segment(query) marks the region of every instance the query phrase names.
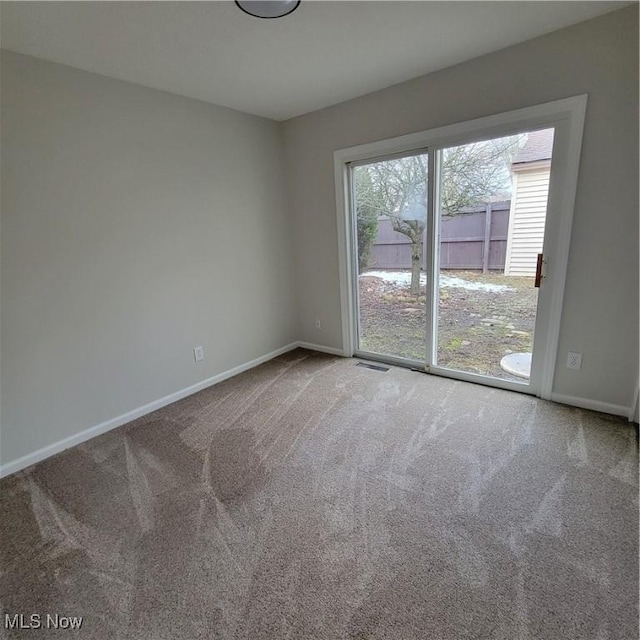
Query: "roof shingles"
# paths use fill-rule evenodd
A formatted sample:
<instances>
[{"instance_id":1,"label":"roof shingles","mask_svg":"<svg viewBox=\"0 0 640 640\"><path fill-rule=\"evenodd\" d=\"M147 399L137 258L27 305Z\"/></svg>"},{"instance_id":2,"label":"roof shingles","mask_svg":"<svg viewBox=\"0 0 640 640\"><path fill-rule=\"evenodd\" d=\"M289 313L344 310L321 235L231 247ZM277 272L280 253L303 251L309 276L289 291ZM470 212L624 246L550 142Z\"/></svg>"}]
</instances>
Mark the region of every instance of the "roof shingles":
<instances>
[{"instance_id":1,"label":"roof shingles","mask_svg":"<svg viewBox=\"0 0 640 640\"><path fill-rule=\"evenodd\" d=\"M525 144L519 151L513 161L513 165L551 159L552 153L554 133L554 129L550 128L532 132L528 134L527 140Z\"/></svg>"}]
</instances>

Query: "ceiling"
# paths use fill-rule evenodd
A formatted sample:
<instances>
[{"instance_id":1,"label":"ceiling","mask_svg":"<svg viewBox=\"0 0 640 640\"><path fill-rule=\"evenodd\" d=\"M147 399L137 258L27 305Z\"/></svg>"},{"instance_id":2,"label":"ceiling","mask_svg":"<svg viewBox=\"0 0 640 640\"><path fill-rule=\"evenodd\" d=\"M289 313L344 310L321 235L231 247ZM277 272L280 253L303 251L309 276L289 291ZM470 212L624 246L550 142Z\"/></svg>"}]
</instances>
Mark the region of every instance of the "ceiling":
<instances>
[{"instance_id":1,"label":"ceiling","mask_svg":"<svg viewBox=\"0 0 640 640\"><path fill-rule=\"evenodd\" d=\"M1 2L1 42L3 48L278 120L283 120L353 98L591 18L634 3L603 1L428 2L424 1L347 2L303 0L298 10L283 19L261 20L241 12L232 1L206 2Z\"/></svg>"}]
</instances>

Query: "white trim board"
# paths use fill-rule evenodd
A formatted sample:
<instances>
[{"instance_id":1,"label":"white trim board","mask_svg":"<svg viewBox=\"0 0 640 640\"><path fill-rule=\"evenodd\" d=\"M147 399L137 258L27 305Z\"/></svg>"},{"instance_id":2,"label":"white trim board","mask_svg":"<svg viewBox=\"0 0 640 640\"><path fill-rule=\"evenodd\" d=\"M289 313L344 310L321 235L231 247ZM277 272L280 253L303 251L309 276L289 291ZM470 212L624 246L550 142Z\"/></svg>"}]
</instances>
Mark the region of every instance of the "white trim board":
<instances>
[{"instance_id":1,"label":"white trim board","mask_svg":"<svg viewBox=\"0 0 640 640\"><path fill-rule=\"evenodd\" d=\"M0 466L0 478L13 474L68 449L153 412L175 402L221 382L262 364L278 356L298 348L302 348L310 350L339 356L343 356L342 350L335 348L306 342L296 341L250 361L242 364L159 399L125 413L44 447L34 452Z\"/></svg>"},{"instance_id":2,"label":"white trim board","mask_svg":"<svg viewBox=\"0 0 640 640\"><path fill-rule=\"evenodd\" d=\"M61 440L0 466L0 478L13 474L68 449L166 406L266 362L278 356L298 348L302 348L323 353L344 357L342 349L300 341L296 341L271 352L159 399ZM631 411L628 407L559 394L552 394L551 400L559 403L615 415L629 416Z\"/></svg>"},{"instance_id":3,"label":"white trim board","mask_svg":"<svg viewBox=\"0 0 640 640\"><path fill-rule=\"evenodd\" d=\"M297 347L314 351L342 357L345 357L342 349L301 341L296 343Z\"/></svg>"},{"instance_id":4,"label":"white trim board","mask_svg":"<svg viewBox=\"0 0 640 640\"><path fill-rule=\"evenodd\" d=\"M0 478L10 475L70 448L155 411L175 402L266 362L303 345L296 341L250 361L223 372L137 408L63 439L46 446L36 451L0 466ZM309 345L304 347L311 349L316 345ZM315 350L323 350L320 346Z\"/></svg>"},{"instance_id":5,"label":"white trim board","mask_svg":"<svg viewBox=\"0 0 640 640\"><path fill-rule=\"evenodd\" d=\"M544 253L546 257L545 281L553 284L550 289L542 286L539 294L536 336L530 388L542 399L551 399L559 336L573 215L587 98L585 94L406 135L334 151L334 164L342 335L343 353L347 357L356 353L355 332L354 290L352 237L353 233L349 211L350 192L349 175L349 164L425 149L439 149L449 146L553 126L555 130L552 173L549 192L547 226L545 230ZM433 184L428 193L433 194Z\"/></svg>"},{"instance_id":6,"label":"white trim board","mask_svg":"<svg viewBox=\"0 0 640 640\"><path fill-rule=\"evenodd\" d=\"M633 399L632 404L628 412L628 418L629 422L636 422L636 415L639 407L640 399L640 380L636 385Z\"/></svg>"},{"instance_id":7,"label":"white trim board","mask_svg":"<svg viewBox=\"0 0 640 640\"><path fill-rule=\"evenodd\" d=\"M555 393L552 393L550 400L554 402L579 408L591 410L613 415L622 416L628 418L630 409L625 406L578 397Z\"/></svg>"}]
</instances>

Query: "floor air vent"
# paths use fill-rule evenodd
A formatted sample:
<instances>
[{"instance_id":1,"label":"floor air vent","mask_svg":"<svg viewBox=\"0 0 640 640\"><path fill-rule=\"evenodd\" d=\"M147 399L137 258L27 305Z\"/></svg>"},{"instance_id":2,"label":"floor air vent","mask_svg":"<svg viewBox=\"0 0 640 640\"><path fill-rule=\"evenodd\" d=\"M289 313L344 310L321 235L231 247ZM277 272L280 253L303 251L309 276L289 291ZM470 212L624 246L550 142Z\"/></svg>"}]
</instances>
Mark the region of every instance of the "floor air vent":
<instances>
[{"instance_id":1,"label":"floor air vent","mask_svg":"<svg viewBox=\"0 0 640 640\"><path fill-rule=\"evenodd\" d=\"M385 367L385 366L367 363L361 362L357 362L356 366L364 367L370 369L378 371L382 371L385 372L389 370L389 367Z\"/></svg>"}]
</instances>

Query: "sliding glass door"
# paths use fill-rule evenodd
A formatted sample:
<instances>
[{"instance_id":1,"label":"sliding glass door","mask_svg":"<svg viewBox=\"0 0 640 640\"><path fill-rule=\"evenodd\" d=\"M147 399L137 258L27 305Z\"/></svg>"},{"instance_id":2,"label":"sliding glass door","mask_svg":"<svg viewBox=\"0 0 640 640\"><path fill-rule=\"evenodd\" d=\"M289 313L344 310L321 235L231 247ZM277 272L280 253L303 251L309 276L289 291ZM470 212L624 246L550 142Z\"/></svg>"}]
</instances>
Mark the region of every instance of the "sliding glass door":
<instances>
[{"instance_id":1,"label":"sliding glass door","mask_svg":"<svg viewBox=\"0 0 640 640\"><path fill-rule=\"evenodd\" d=\"M355 231L357 322L358 350L365 352L422 363L426 358L426 276L424 269L427 213L428 159L426 152L412 154L353 165L352 170L352 184Z\"/></svg>"},{"instance_id":2,"label":"sliding glass door","mask_svg":"<svg viewBox=\"0 0 640 640\"><path fill-rule=\"evenodd\" d=\"M433 364L442 368L529 384L538 302L538 256L543 254L549 184L551 171L554 129L541 130L449 147L438 150L439 184L436 212L440 238L437 265L437 336Z\"/></svg>"},{"instance_id":3,"label":"sliding glass door","mask_svg":"<svg viewBox=\"0 0 640 640\"><path fill-rule=\"evenodd\" d=\"M506 136L463 141L451 146L436 145L396 155L349 163L353 255L356 355L413 366L476 381L501 381L510 386L529 386L533 356L539 285L541 281L554 136L554 128L519 130Z\"/></svg>"}]
</instances>

